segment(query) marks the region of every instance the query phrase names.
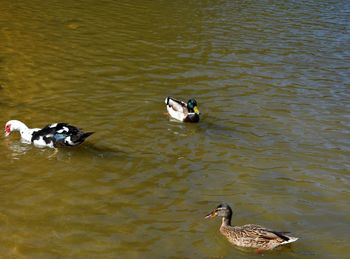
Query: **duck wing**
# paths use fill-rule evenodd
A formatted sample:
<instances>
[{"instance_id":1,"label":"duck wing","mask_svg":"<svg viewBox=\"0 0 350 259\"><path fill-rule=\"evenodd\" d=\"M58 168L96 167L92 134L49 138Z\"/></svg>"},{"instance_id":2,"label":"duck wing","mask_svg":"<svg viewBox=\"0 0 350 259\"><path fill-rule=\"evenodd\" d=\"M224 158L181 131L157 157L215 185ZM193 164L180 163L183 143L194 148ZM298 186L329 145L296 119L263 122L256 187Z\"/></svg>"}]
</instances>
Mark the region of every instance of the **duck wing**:
<instances>
[{"instance_id":1,"label":"duck wing","mask_svg":"<svg viewBox=\"0 0 350 259\"><path fill-rule=\"evenodd\" d=\"M187 104L185 102L177 100L171 97L167 97L165 100L166 103L168 107L173 109L174 111L186 114L188 113Z\"/></svg>"},{"instance_id":2,"label":"duck wing","mask_svg":"<svg viewBox=\"0 0 350 259\"><path fill-rule=\"evenodd\" d=\"M53 123L55 124L50 124L41 129L32 133L32 141L34 144L50 146L50 147L67 146L74 146L80 144L89 136L94 132L89 132L85 133L79 129L74 126L70 125L67 123Z\"/></svg>"},{"instance_id":3,"label":"duck wing","mask_svg":"<svg viewBox=\"0 0 350 259\"><path fill-rule=\"evenodd\" d=\"M242 229L242 233L247 233L245 234L255 238L270 239L268 240L275 239L281 239L288 242L289 238L283 234L288 233L286 232L280 232L271 230L266 228L259 225L252 224L248 224L241 227Z\"/></svg>"}]
</instances>

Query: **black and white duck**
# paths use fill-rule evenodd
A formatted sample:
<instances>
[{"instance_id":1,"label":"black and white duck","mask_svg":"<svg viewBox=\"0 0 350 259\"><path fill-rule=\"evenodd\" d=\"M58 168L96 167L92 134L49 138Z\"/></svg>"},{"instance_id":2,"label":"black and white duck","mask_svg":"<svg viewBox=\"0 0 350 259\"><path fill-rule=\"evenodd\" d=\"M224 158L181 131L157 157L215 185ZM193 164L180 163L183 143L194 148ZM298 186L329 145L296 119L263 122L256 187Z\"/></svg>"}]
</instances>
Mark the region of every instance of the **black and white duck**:
<instances>
[{"instance_id":1,"label":"black and white duck","mask_svg":"<svg viewBox=\"0 0 350 259\"><path fill-rule=\"evenodd\" d=\"M199 116L200 114L196 100L192 98L187 101L189 102L186 103L182 101L177 100L171 97L167 97L165 100L166 106L167 106L167 110L170 116L175 119L184 122L199 122L200 118Z\"/></svg>"},{"instance_id":2,"label":"black and white duck","mask_svg":"<svg viewBox=\"0 0 350 259\"><path fill-rule=\"evenodd\" d=\"M5 125L5 137L9 136L13 131L19 131L23 142L27 143L31 143L38 147L48 147L53 148L67 146L75 146L81 144L89 136L94 132L84 132L74 126L70 125L66 123L56 123L50 124L42 128L28 128L23 122L16 120L9 120Z\"/></svg>"},{"instance_id":3,"label":"black and white duck","mask_svg":"<svg viewBox=\"0 0 350 259\"><path fill-rule=\"evenodd\" d=\"M220 229L221 234L227 238L229 242L239 247L252 248L257 249L257 251L271 250L279 246L295 242L298 238L287 235L290 232L284 232L276 231L257 225L253 224L249 224L241 226L231 226L232 211L231 207L227 203L221 204L205 217L206 218L222 217L222 223Z\"/></svg>"}]
</instances>

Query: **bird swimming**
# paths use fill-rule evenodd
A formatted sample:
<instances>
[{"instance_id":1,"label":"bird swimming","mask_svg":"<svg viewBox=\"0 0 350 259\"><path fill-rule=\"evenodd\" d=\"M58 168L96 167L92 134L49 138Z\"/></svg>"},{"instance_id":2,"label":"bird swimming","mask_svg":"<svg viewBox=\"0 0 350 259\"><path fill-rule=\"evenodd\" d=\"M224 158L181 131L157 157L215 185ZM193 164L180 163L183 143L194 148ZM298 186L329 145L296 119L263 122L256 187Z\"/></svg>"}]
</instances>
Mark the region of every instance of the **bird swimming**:
<instances>
[{"instance_id":1,"label":"bird swimming","mask_svg":"<svg viewBox=\"0 0 350 259\"><path fill-rule=\"evenodd\" d=\"M231 207L227 203L222 203L204 218L222 217L222 223L220 229L221 234L227 238L229 242L239 247L254 248L258 251L270 250L282 245L288 244L294 242L298 240L298 238L287 235L290 232L284 232L276 231L257 225L253 224L249 224L241 226L231 226L232 211Z\"/></svg>"},{"instance_id":2,"label":"bird swimming","mask_svg":"<svg viewBox=\"0 0 350 259\"><path fill-rule=\"evenodd\" d=\"M53 148L67 146L75 146L81 144L86 138L90 136L94 132L83 132L78 128L67 123L56 123L50 124L42 128L31 128L27 127L24 123L18 120L9 120L5 125L5 137L9 136L12 132L19 131L22 141L26 143L31 143L35 146L40 147L48 147Z\"/></svg>"},{"instance_id":3,"label":"bird swimming","mask_svg":"<svg viewBox=\"0 0 350 259\"><path fill-rule=\"evenodd\" d=\"M198 107L197 102L194 98L189 99L187 103L175 99L171 97L167 97L166 99L165 97L165 102L167 109L168 112L171 117L177 120L184 122L199 122L200 118L200 113Z\"/></svg>"}]
</instances>

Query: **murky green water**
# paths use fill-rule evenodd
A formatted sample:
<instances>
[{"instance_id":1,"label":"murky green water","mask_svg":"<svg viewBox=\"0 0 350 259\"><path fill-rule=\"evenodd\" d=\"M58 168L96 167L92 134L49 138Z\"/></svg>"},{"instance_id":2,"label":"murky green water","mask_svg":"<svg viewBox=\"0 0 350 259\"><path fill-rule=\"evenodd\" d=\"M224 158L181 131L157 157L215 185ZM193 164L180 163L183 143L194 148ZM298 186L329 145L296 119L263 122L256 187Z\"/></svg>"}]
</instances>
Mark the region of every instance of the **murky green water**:
<instances>
[{"instance_id":1,"label":"murky green water","mask_svg":"<svg viewBox=\"0 0 350 259\"><path fill-rule=\"evenodd\" d=\"M349 77L350 45L349 23L350 5L348 1L174 1L67 1L18 1L0 0L0 121L3 125L8 119L19 119L34 127L41 127L50 122L65 121L96 133L80 148L60 150L53 158L51 149L40 149L20 143L17 134L0 141L0 254L5 258L145 258L189 257L256 258L255 254L242 252L231 246L219 232L220 220L209 221L202 218L222 200L234 206L234 224L256 223L279 230L288 230L301 239L292 246L265 254L265 258L345 258L349 256L350 144L350 81ZM171 122L165 115L164 98L169 95L181 98L196 97L203 116L199 125Z\"/></svg>"}]
</instances>

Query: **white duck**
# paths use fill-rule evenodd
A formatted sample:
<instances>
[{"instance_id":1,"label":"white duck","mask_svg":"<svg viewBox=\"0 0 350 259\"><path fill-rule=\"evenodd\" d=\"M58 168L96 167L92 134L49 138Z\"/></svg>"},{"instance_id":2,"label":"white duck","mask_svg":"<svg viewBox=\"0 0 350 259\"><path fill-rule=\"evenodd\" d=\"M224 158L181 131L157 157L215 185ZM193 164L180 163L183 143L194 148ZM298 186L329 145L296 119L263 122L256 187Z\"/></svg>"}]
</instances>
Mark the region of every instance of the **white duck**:
<instances>
[{"instance_id":1,"label":"white duck","mask_svg":"<svg viewBox=\"0 0 350 259\"><path fill-rule=\"evenodd\" d=\"M89 132L85 133L79 129L73 126L66 123L58 123L50 124L41 129L39 128L28 128L23 122L16 120L9 120L5 125L5 137L9 136L13 131L19 131L23 142L29 143L33 143L36 147L48 147L52 148L66 146L75 146L81 144L89 136L94 132Z\"/></svg>"}]
</instances>

